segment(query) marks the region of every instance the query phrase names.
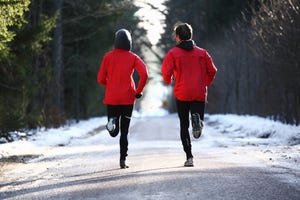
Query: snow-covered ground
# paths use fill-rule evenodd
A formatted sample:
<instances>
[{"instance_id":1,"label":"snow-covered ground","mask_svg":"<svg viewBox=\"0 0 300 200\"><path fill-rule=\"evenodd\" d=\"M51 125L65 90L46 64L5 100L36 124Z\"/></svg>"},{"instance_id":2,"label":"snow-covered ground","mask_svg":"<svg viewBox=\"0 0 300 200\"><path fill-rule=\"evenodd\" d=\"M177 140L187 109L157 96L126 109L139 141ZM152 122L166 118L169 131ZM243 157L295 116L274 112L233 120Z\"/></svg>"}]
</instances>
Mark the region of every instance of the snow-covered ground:
<instances>
[{"instance_id":1,"label":"snow-covered ground","mask_svg":"<svg viewBox=\"0 0 300 200\"><path fill-rule=\"evenodd\" d=\"M207 114L205 118L205 125L202 137L198 140L192 139L193 151L211 151L214 149L222 149L222 151L233 148L245 150L245 161L249 156L264 160L267 164L294 169L300 171L300 126L287 125L267 119L254 116L222 115L209 115ZM55 129L40 130L28 139L0 145L0 159L3 159L25 155L36 155L37 159L43 159L42 153L40 149L47 149L58 146L63 147L73 147L83 154L86 146L92 146L98 150L103 150L111 149L118 153L118 140L109 136L104 127L106 123L106 117L100 117L82 121L76 124ZM143 117L139 113L135 113L132 120L129 137L130 146L129 151L133 151L143 148L177 148L181 149L181 145L179 135L179 124L176 114L167 114L163 116L155 117ZM157 120L156 125L152 127L146 127L150 120ZM156 134L138 134L144 132L145 128ZM160 132L161 126L168 127L168 132ZM69 155L64 151L64 155ZM226 159L230 159L227 155Z\"/></svg>"}]
</instances>

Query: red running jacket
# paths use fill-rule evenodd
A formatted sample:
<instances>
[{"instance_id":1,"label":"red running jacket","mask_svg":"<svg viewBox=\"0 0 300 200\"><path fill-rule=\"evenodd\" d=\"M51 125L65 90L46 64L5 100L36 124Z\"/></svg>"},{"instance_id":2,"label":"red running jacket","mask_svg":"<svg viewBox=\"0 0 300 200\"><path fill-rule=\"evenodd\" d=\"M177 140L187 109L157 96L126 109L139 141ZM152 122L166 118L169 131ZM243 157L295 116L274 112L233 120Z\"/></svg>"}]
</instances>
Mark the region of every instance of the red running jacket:
<instances>
[{"instance_id":1,"label":"red running jacket","mask_svg":"<svg viewBox=\"0 0 300 200\"><path fill-rule=\"evenodd\" d=\"M133 52L117 48L114 48L113 50L105 54L100 67L97 77L98 82L106 87L105 94L103 101L104 104L115 105L130 105L134 104L135 100L135 94L140 94L144 87L148 78L148 74L146 66L142 60L135 54ZM135 84L132 76L136 69L140 77L137 89L135 89Z\"/></svg>"},{"instance_id":2,"label":"red running jacket","mask_svg":"<svg viewBox=\"0 0 300 200\"><path fill-rule=\"evenodd\" d=\"M174 95L178 100L185 101L207 101L207 87L210 86L216 74L217 69L213 63L212 59L206 50L200 48L196 46L193 47L192 50L187 50L180 48L176 46L171 49L167 54L163 61L161 72L162 70L163 79L166 84L172 84L172 75L174 75L175 81L174 91Z\"/></svg>"}]
</instances>

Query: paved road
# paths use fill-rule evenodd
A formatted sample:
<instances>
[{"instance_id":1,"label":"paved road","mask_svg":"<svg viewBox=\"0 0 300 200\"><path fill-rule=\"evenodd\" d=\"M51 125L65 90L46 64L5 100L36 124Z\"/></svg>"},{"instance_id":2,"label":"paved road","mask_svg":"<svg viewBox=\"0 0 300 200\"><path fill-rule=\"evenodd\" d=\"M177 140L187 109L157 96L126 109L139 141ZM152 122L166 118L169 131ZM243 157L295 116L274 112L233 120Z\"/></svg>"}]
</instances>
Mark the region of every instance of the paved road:
<instances>
[{"instance_id":1,"label":"paved road","mask_svg":"<svg viewBox=\"0 0 300 200\"><path fill-rule=\"evenodd\" d=\"M300 199L299 175L287 169L282 168L270 167L259 161L249 158L246 163L242 151L223 148L209 149L201 149L201 145L193 141L195 161L195 167L189 168L183 167L184 157L179 141L174 139L178 136L158 136L167 131L162 128L163 121L173 119L148 119L146 124L156 128L150 130L137 122L133 124L128 162L130 169L118 169L118 145L102 149L97 146L75 146L57 147L41 149L42 157L31 162L7 165L5 167L6 172L0 180L0 199L109 199L153 199L157 200L162 199L197 199L248 200L296 200Z\"/></svg>"}]
</instances>

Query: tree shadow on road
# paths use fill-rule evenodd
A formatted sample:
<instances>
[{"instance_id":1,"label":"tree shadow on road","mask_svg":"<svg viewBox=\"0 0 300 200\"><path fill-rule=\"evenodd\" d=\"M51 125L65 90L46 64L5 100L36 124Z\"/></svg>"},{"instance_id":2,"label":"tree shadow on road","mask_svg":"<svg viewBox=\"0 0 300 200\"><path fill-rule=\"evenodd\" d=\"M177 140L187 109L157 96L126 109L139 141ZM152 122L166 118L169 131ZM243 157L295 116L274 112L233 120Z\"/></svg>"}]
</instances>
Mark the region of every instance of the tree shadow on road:
<instances>
[{"instance_id":1,"label":"tree shadow on road","mask_svg":"<svg viewBox=\"0 0 300 200\"><path fill-rule=\"evenodd\" d=\"M287 199L299 199L300 195L300 191L298 188L279 180L275 174L262 168L243 167L239 167L211 169L204 169L177 167L169 167L165 168L159 168L140 170L108 169L92 173L80 174L63 178L55 182L49 180L50 183L39 186L35 186L3 193L0 195L1 199L11 198L16 199L84 199L88 198L99 199L183 199L187 198L192 199L262 199L266 200Z\"/></svg>"}]
</instances>

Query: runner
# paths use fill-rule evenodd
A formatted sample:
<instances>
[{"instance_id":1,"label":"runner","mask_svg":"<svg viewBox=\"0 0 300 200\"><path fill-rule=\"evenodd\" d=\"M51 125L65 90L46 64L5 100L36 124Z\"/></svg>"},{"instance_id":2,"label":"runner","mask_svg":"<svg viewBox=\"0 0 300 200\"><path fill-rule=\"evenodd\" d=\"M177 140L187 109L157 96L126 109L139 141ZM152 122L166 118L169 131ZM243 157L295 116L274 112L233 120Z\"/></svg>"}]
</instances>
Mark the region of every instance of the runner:
<instances>
[{"instance_id":1,"label":"runner","mask_svg":"<svg viewBox=\"0 0 300 200\"><path fill-rule=\"evenodd\" d=\"M120 139L120 168L128 168L125 161L127 156L128 146L128 139L127 139L129 127L135 99L142 97L142 92L148 78L148 72L145 63L135 54L131 52L132 44L131 36L128 30L124 29L121 29L115 33L114 49L113 50L105 54L100 67L97 78L98 82L106 87L105 95L103 101L103 103L107 105L107 113L108 121L106 128L112 137L116 137L120 129L121 134ZM135 90L135 84L132 77L135 69L140 77L137 88Z\"/></svg>"},{"instance_id":2,"label":"runner","mask_svg":"<svg viewBox=\"0 0 300 200\"><path fill-rule=\"evenodd\" d=\"M161 72L162 70L163 79L166 84L171 84L173 79L175 80L174 93L176 100L177 109L180 122L180 131L181 139L184 151L185 151L187 160L185 161L184 166L193 166L193 157L191 149L191 142L189 134L189 113L191 113L192 128L194 137L198 139L201 135L203 126L205 103L207 99L207 87L210 86L216 74L217 69L213 63L212 59L206 50L196 46L192 38L192 28L187 22L179 25L175 27L176 42L176 46L171 49L166 55L163 61Z\"/></svg>"}]
</instances>

